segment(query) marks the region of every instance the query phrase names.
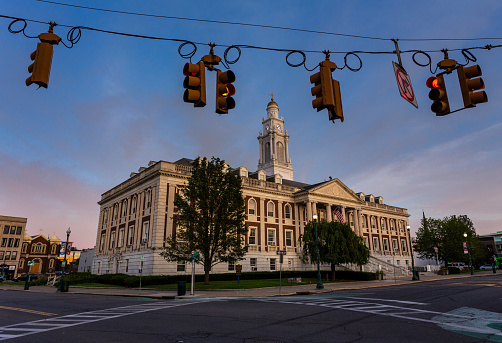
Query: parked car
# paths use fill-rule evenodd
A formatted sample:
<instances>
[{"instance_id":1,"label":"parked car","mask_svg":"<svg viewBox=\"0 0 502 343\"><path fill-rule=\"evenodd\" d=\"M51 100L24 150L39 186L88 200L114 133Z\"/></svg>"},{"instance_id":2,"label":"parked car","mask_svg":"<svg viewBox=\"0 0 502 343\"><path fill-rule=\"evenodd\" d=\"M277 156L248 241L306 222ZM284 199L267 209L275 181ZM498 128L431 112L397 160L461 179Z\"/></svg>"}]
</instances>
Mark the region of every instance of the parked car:
<instances>
[{"instance_id":1,"label":"parked car","mask_svg":"<svg viewBox=\"0 0 502 343\"><path fill-rule=\"evenodd\" d=\"M23 281L23 282L27 280L28 274L25 274L20 276L13 280L16 282L21 281ZM29 274L30 276L30 281L37 280L38 278L39 277L35 274Z\"/></svg>"},{"instance_id":2,"label":"parked car","mask_svg":"<svg viewBox=\"0 0 502 343\"><path fill-rule=\"evenodd\" d=\"M5 279L4 275L0 275L0 282L3 282Z\"/></svg>"},{"instance_id":3,"label":"parked car","mask_svg":"<svg viewBox=\"0 0 502 343\"><path fill-rule=\"evenodd\" d=\"M448 266L451 267L455 267L460 269L460 270L464 269L468 269L470 267L465 264L466 263L460 262L451 262L453 263L448 263Z\"/></svg>"},{"instance_id":4,"label":"parked car","mask_svg":"<svg viewBox=\"0 0 502 343\"><path fill-rule=\"evenodd\" d=\"M486 264L481 266L480 265L479 269L492 269L492 264Z\"/></svg>"}]
</instances>

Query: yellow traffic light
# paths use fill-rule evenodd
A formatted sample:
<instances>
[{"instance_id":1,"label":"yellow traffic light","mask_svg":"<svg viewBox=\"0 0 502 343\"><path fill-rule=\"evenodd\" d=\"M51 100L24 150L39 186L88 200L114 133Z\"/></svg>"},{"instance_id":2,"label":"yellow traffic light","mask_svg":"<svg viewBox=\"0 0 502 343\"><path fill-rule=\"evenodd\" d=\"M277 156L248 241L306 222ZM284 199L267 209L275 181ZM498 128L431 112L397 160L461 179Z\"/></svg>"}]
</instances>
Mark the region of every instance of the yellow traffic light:
<instances>
[{"instance_id":1,"label":"yellow traffic light","mask_svg":"<svg viewBox=\"0 0 502 343\"><path fill-rule=\"evenodd\" d=\"M41 42L37 44L37 49L30 55L30 59L34 62L28 67L28 71L32 74L26 80L26 85L29 86L34 83L41 87L48 88L48 86L51 68L53 53L53 45L58 44L61 38L53 33L53 23L51 25L48 33L43 33L38 36Z\"/></svg>"},{"instance_id":2,"label":"yellow traffic light","mask_svg":"<svg viewBox=\"0 0 502 343\"><path fill-rule=\"evenodd\" d=\"M206 104L206 95L205 72L205 65L201 60L198 64L186 63L183 70L185 77L183 84L183 87L186 88L183 97L184 102L194 103L194 107L204 107Z\"/></svg>"},{"instance_id":3,"label":"yellow traffic light","mask_svg":"<svg viewBox=\"0 0 502 343\"><path fill-rule=\"evenodd\" d=\"M431 110L438 116L446 115L450 113L450 107L443 75L438 75L429 78L426 82L427 87L431 88L431 91L429 93L429 98L434 101L431 106Z\"/></svg>"},{"instance_id":4,"label":"yellow traffic light","mask_svg":"<svg viewBox=\"0 0 502 343\"><path fill-rule=\"evenodd\" d=\"M331 74L337 67L335 63L327 60L320 63L320 69L318 73L314 74L310 77L310 82L315 85L311 88L311 94L316 97L312 102L312 105L318 112L324 109L328 109L329 116L329 120L339 119L343 122L344 121L341 97L340 86L338 80L333 80Z\"/></svg>"},{"instance_id":5,"label":"yellow traffic light","mask_svg":"<svg viewBox=\"0 0 502 343\"><path fill-rule=\"evenodd\" d=\"M486 91L477 92L475 91L484 89L485 87L483 79L480 77L482 74L481 68L477 64L469 67L459 66L457 70L462 96L464 103L464 107L475 107L479 103L483 103L488 101Z\"/></svg>"},{"instance_id":6,"label":"yellow traffic light","mask_svg":"<svg viewBox=\"0 0 502 343\"><path fill-rule=\"evenodd\" d=\"M235 101L232 97L235 93L235 88L232 84L235 80L235 74L230 70L223 72L217 69L216 86L216 113L221 114L227 114L229 110L235 108Z\"/></svg>"}]
</instances>

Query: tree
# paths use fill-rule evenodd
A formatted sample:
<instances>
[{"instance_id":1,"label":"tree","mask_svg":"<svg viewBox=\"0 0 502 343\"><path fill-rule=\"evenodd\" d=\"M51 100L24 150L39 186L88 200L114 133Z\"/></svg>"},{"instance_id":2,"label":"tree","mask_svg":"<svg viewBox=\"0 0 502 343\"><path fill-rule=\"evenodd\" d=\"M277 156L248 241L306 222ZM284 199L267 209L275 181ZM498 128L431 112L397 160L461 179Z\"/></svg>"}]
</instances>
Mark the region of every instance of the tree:
<instances>
[{"instance_id":1,"label":"tree","mask_svg":"<svg viewBox=\"0 0 502 343\"><path fill-rule=\"evenodd\" d=\"M436 253L435 248L437 248L437 255L439 260L443 262L446 266L448 262L469 262L468 254L465 254L463 250L463 244L466 240L463 233L467 233L467 240L473 261L480 261L484 260L485 256L484 248L477 235L472 221L465 215L456 216L454 215L440 219L426 218L424 215L417 233L416 245L415 250L421 258L436 259Z\"/></svg>"},{"instance_id":2,"label":"tree","mask_svg":"<svg viewBox=\"0 0 502 343\"><path fill-rule=\"evenodd\" d=\"M196 262L203 265L205 276L205 284L209 284L209 274L213 266L222 262L234 263L242 259L247 251L247 246L242 242L247 230L244 222L245 218L245 206L242 194L242 185L240 176L226 171L227 167L226 163L218 158L213 157L211 161L198 157L192 164L192 174L186 185L176 197L175 204L178 210L174 218L176 225L176 231L166 239L166 246L161 254L167 261L176 262L190 261L192 251L197 251L200 255Z\"/></svg>"},{"instance_id":3,"label":"tree","mask_svg":"<svg viewBox=\"0 0 502 343\"><path fill-rule=\"evenodd\" d=\"M315 227L317 224L320 263L328 263L331 265L332 279L335 280L335 267L342 264L351 263L359 265L363 265L367 263L369 259L369 250L364 243L363 238L356 235L352 230L349 225L338 222L328 222L324 221L315 223L311 221L304 227L304 232L299 238L300 243L303 247L303 256L302 258L304 262L317 263L317 255L315 231Z\"/></svg>"}]
</instances>

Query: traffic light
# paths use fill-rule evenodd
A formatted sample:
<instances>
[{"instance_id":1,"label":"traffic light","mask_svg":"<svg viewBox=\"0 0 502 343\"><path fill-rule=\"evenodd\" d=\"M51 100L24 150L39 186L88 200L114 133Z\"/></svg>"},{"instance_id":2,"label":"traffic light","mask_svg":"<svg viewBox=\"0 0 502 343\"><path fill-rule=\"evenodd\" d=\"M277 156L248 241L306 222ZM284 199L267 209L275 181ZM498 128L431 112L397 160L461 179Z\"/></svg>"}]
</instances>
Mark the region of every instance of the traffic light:
<instances>
[{"instance_id":1,"label":"traffic light","mask_svg":"<svg viewBox=\"0 0 502 343\"><path fill-rule=\"evenodd\" d=\"M61 38L53 33L53 25L51 25L48 33L42 33L38 36L41 42L37 44L37 49L30 55L30 59L34 62L28 67L28 71L32 74L26 80L26 85L29 86L34 83L41 87L48 88L51 67L53 54L53 45L58 44Z\"/></svg>"},{"instance_id":2,"label":"traffic light","mask_svg":"<svg viewBox=\"0 0 502 343\"><path fill-rule=\"evenodd\" d=\"M183 84L183 87L186 88L183 97L184 102L194 103L194 107L204 107L206 104L206 95L205 72L205 64L201 60L198 64L186 63L183 69L183 73L185 77Z\"/></svg>"},{"instance_id":3,"label":"traffic light","mask_svg":"<svg viewBox=\"0 0 502 343\"><path fill-rule=\"evenodd\" d=\"M341 98L340 85L338 81L332 79L332 71L336 69L336 63L327 60L320 63L320 69L318 73L311 75L310 80L314 85L311 89L311 94L316 97L312 102L312 105L318 112L324 109L328 109L329 116L329 120L340 119L343 123L344 119Z\"/></svg>"},{"instance_id":4,"label":"traffic light","mask_svg":"<svg viewBox=\"0 0 502 343\"><path fill-rule=\"evenodd\" d=\"M479 65L474 65L469 67L459 66L457 70L462 96L464 103L464 107L475 107L477 103L483 103L488 101L486 91L474 92L485 88L483 80L480 76L483 74Z\"/></svg>"},{"instance_id":5,"label":"traffic light","mask_svg":"<svg viewBox=\"0 0 502 343\"><path fill-rule=\"evenodd\" d=\"M431 88L431 91L429 93L429 98L434 101L431 106L431 110L436 113L436 116L441 116L446 115L450 113L450 108L446 89L443 75L438 75L429 78L426 83L427 87Z\"/></svg>"},{"instance_id":6,"label":"traffic light","mask_svg":"<svg viewBox=\"0 0 502 343\"><path fill-rule=\"evenodd\" d=\"M235 74L230 70L223 72L217 69L217 74L216 81L217 79L216 88L216 113L221 114L227 114L229 110L235 108L235 101L232 97L235 93L235 88L232 84L235 80Z\"/></svg>"}]
</instances>

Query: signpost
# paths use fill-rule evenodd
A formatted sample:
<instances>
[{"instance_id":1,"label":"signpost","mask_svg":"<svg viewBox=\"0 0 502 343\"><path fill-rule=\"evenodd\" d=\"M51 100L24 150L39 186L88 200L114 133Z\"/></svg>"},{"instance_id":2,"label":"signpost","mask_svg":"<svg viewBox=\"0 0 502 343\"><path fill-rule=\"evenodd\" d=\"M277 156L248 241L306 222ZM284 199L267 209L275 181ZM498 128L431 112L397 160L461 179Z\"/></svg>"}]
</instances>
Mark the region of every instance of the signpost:
<instances>
[{"instance_id":1,"label":"signpost","mask_svg":"<svg viewBox=\"0 0 502 343\"><path fill-rule=\"evenodd\" d=\"M195 259L199 257L200 256L198 252L194 250L191 255L192 259L192 266L191 285L191 291L190 295L193 296L194 294L195 273Z\"/></svg>"},{"instance_id":2,"label":"signpost","mask_svg":"<svg viewBox=\"0 0 502 343\"><path fill-rule=\"evenodd\" d=\"M236 264L238 265L235 265L236 274L238 277L238 285L240 282L240 277L242 270L242 265L240 264Z\"/></svg>"},{"instance_id":3,"label":"signpost","mask_svg":"<svg viewBox=\"0 0 502 343\"><path fill-rule=\"evenodd\" d=\"M395 75L398 87L401 97L417 108L418 108L418 104L412 86L410 77L405 70L401 65L392 61Z\"/></svg>"},{"instance_id":4,"label":"signpost","mask_svg":"<svg viewBox=\"0 0 502 343\"><path fill-rule=\"evenodd\" d=\"M144 259L144 255L141 255L140 260L140 267L139 271L140 275L139 292L138 294L140 294L141 290L142 282L142 272Z\"/></svg>"},{"instance_id":5,"label":"signpost","mask_svg":"<svg viewBox=\"0 0 502 343\"><path fill-rule=\"evenodd\" d=\"M280 282L279 293L281 293L282 281L282 272L283 256L286 255L287 252L284 250L280 250L276 251L276 254L279 255L280 259Z\"/></svg>"}]
</instances>

